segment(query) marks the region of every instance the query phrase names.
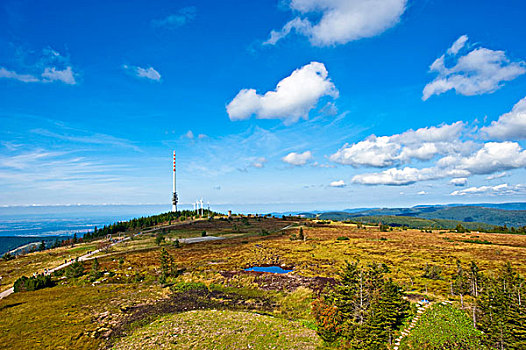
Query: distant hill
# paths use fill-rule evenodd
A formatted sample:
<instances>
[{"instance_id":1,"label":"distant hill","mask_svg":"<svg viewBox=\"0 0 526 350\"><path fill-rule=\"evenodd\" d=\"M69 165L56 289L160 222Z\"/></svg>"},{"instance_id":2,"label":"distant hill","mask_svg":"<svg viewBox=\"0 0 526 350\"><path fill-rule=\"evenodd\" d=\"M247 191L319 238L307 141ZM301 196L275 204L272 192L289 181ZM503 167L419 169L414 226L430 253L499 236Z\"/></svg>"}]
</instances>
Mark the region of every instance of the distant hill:
<instances>
[{"instance_id":1,"label":"distant hill","mask_svg":"<svg viewBox=\"0 0 526 350\"><path fill-rule=\"evenodd\" d=\"M520 202L514 203L507 203L493 204L489 203L475 204L422 205L408 208L387 208L355 209L348 209L341 211L311 212L293 213L296 215L300 215L307 218L318 218L324 220L354 220L361 217L410 217L431 220L435 223L431 227L437 227L436 224L440 222L446 225L444 228L450 228L450 224L445 221L455 221L455 226L459 223L474 223L467 226L476 229L482 223L491 226L498 226L519 227L526 226L526 203ZM412 222L417 223L414 219ZM394 222L394 219L389 219Z\"/></svg>"},{"instance_id":2,"label":"distant hill","mask_svg":"<svg viewBox=\"0 0 526 350\"><path fill-rule=\"evenodd\" d=\"M382 223L390 226L397 227L406 226L410 228L423 229L431 228L440 229L455 229L459 223L464 227L470 230L476 230L480 229L485 230L492 230L494 226L489 224L474 222L463 222L455 220L439 219L429 219L407 216L362 216L353 218L354 221L359 221L365 223Z\"/></svg>"}]
</instances>

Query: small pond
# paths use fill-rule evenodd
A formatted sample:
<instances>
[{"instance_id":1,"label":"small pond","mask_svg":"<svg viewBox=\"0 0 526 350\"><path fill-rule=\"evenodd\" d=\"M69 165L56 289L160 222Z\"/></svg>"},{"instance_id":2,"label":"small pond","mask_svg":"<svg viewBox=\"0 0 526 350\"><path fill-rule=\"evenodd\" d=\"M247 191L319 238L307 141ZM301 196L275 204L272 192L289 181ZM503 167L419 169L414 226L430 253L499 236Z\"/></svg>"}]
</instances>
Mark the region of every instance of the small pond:
<instances>
[{"instance_id":1,"label":"small pond","mask_svg":"<svg viewBox=\"0 0 526 350\"><path fill-rule=\"evenodd\" d=\"M285 274L290 272L294 270L288 270L281 268L283 267L278 266L255 266L244 269L244 271L248 271L263 272L272 273Z\"/></svg>"}]
</instances>

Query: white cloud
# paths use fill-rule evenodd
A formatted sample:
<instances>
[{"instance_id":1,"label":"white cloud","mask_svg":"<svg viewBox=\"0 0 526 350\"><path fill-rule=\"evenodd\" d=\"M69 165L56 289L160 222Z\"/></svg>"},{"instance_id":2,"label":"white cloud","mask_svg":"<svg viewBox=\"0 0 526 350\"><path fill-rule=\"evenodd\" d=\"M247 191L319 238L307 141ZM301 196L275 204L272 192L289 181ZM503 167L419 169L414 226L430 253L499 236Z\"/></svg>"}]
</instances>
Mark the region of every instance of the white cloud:
<instances>
[{"instance_id":1,"label":"white cloud","mask_svg":"<svg viewBox=\"0 0 526 350\"><path fill-rule=\"evenodd\" d=\"M185 7L181 9L175 14L168 15L168 16L161 19L154 20L153 19L151 23L153 27L165 28L170 29L174 29L182 26L193 20L196 16L197 9L193 6L188 6L190 7Z\"/></svg>"},{"instance_id":2,"label":"white cloud","mask_svg":"<svg viewBox=\"0 0 526 350\"><path fill-rule=\"evenodd\" d=\"M421 195L426 195L429 193L425 191L421 191L416 194Z\"/></svg>"},{"instance_id":3,"label":"white cloud","mask_svg":"<svg viewBox=\"0 0 526 350\"><path fill-rule=\"evenodd\" d=\"M319 46L328 46L347 43L354 40L376 36L397 24L406 8L407 0L293 0L288 3L291 10L306 16L316 17L320 19L315 24L307 18L296 17L285 24L281 30L277 31L273 30L265 44L273 45L293 31L308 37L312 45Z\"/></svg>"},{"instance_id":4,"label":"white cloud","mask_svg":"<svg viewBox=\"0 0 526 350\"><path fill-rule=\"evenodd\" d=\"M42 74L42 82L47 82L60 81L66 84L73 85L77 84L75 80L71 65L62 70L58 70L54 67L47 67Z\"/></svg>"},{"instance_id":5,"label":"white cloud","mask_svg":"<svg viewBox=\"0 0 526 350\"><path fill-rule=\"evenodd\" d=\"M438 76L424 87L422 100L426 100L433 95L438 95L450 90L454 90L459 94L468 96L477 95L494 92L503 86L504 82L513 80L526 72L525 61L512 62L506 55L504 51L496 51L481 47L477 48L462 56L458 57L459 52L465 48L468 37L463 35L449 48L446 54L436 59L430 67L430 71L438 74ZM450 68L446 67L446 60L451 61L457 61Z\"/></svg>"},{"instance_id":6,"label":"white cloud","mask_svg":"<svg viewBox=\"0 0 526 350\"><path fill-rule=\"evenodd\" d=\"M469 156L456 159L456 168L469 171L472 174L489 174L505 170L517 168L526 167L526 150L523 150L519 144L515 142L488 142L479 150L475 153Z\"/></svg>"},{"instance_id":7,"label":"white cloud","mask_svg":"<svg viewBox=\"0 0 526 350\"><path fill-rule=\"evenodd\" d=\"M522 184L513 185L503 184L494 186L490 186L472 187L462 190L453 191L450 195L454 196L477 195L483 194L496 195L508 195L513 194L526 193L526 185Z\"/></svg>"},{"instance_id":8,"label":"white cloud","mask_svg":"<svg viewBox=\"0 0 526 350\"><path fill-rule=\"evenodd\" d=\"M264 166L267 161L268 160L264 157L259 157L255 159L251 164L252 167L260 169L264 167Z\"/></svg>"},{"instance_id":9,"label":"white cloud","mask_svg":"<svg viewBox=\"0 0 526 350\"><path fill-rule=\"evenodd\" d=\"M346 182L345 184L344 180L339 180L335 181L332 181L329 186L332 187L334 187L341 188L346 186Z\"/></svg>"},{"instance_id":10,"label":"white cloud","mask_svg":"<svg viewBox=\"0 0 526 350\"><path fill-rule=\"evenodd\" d=\"M7 70L3 67L0 67L0 78L4 78L17 80L23 82L45 82L43 83L49 82L60 81L66 84L70 85L74 85L77 83L74 76L74 73L71 66L69 66L62 70L52 67L46 67L41 75L41 78L36 77L35 75L27 74L20 74L14 71Z\"/></svg>"},{"instance_id":11,"label":"white cloud","mask_svg":"<svg viewBox=\"0 0 526 350\"><path fill-rule=\"evenodd\" d=\"M434 178L434 173L432 169L428 168L421 169L406 167L402 169L393 168L377 173L360 174L353 177L352 182L367 185L390 185L395 186L412 184L418 181L428 180Z\"/></svg>"},{"instance_id":12,"label":"white cloud","mask_svg":"<svg viewBox=\"0 0 526 350\"><path fill-rule=\"evenodd\" d=\"M392 165L395 161L400 150L401 146L398 144L391 142L389 137L377 137L373 135L367 139L351 145L346 144L334 154L330 156L330 160L341 164L358 166L363 165L378 167L383 167Z\"/></svg>"},{"instance_id":13,"label":"white cloud","mask_svg":"<svg viewBox=\"0 0 526 350\"><path fill-rule=\"evenodd\" d=\"M194 137L194 135L192 131L190 130L188 130L185 134L184 136L189 139L193 139Z\"/></svg>"},{"instance_id":14,"label":"white cloud","mask_svg":"<svg viewBox=\"0 0 526 350\"><path fill-rule=\"evenodd\" d=\"M450 124L446 124L436 127L428 127L415 130L409 130L401 134L397 134L390 136L377 137L373 135L369 137L365 140L351 145L346 144L334 154L330 156L330 160L341 164L357 166L362 166L385 167L400 163L407 163L413 159L422 160L429 160L438 154L446 154L452 152L464 152L471 146L458 141L460 134L464 127L462 121Z\"/></svg>"},{"instance_id":15,"label":"white cloud","mask_svg":"<svg viewBox=\"0 0 526 350\"><path fill-rule=\"evenodd\" d=\"M36 77L30 74L20 74L14 71L12 71L8 70L3 67L0 67L0 78L12 79L17 80L23 82L39 82L40 80Z\"/></svg>"},{"instance_id":16,"label":"white cloud","mask_svg":"<svg viewBox=\"0 0 526 350\"><path fill-rule=\"evenodd\" d=\"M459 37L447 51L448 54L456 55L465 45L468 40L469 39L467 35L463 35Z\"/></svg>"},{"instance_id":17,"label":"white cloud","mask_svg":"<svg viewBox=\"0 0 526 350\"><path fill-rule=\"evenodd\" d=\"M122 65L124 69L133 73L133 75L137 76L137 77L151 80L155 81L160 82L161 78L161 74L156 70L152 67L144 68L137 66Z\"/></svg>"},{"instance_id":18,"label":"white cloud","mask_svg":"<svg viewBox=\"0 0 526 350\"><path fill-rule=\"evenodd\" d=\"M153 67L145 68L137 67L136 71L138 77L145 78L156 81L160 81L161 77L161 76L158 71L156 71Z\"/></svg>"},{"instance_id":19,"label":"white cloud","mask_svg":"<svg viewBox=\"0 0 526 350\"><path fill-rule=\"evenodd\" d=\"M368 185L406 185L422 181L434 180L448 177L459 178L465 178L472 175L489 174L510 169L522 168L526 167L526 150L523 150L518 143L512 142L488 142L475 152L467 156L463 156L459 154L454 154L444 157L437 161L434 167L418 169L419 168L406 167L402 169L392 168L379 173L370 173L360 174L353 177L353 182ZM461 184L464 180L451 180L451 184Z\"/></svg>"},{"instance_id":20,"label":"white cloud","mask_svg":"<svg viewBox=\"0 0 526 350\"><path fill-rule=\"evenodd\" d=\"M10 70L0 66L0 78L11 79L27 83L46 83L58 81L70 85L78 84L74 76L78 75L74 72L68 55L64 56L49 46L41 50L26 50L23 48L17 48L17 54L22 55L23 59L34 63L23 67L31 71L28 73L19 73L14 70Z\"/></svg>"},{"instance_id":21,"label":"white cloud","mask_svg":"<svg viewBox=\"0 0 526 350\"><path fill-rule=\"evenodd\" d=\"M367 185L381 185L400 186L407 185L422 181L434 180L449 177L464 177L469 176L469 172L465 170L453 169L441 169L436 167L424 168L421 169L409 167L402 168L404 169L391 168L378 173L370 173L360 174L353 177L352 182Z\"/></svg>"},{"instance_id":22,"label":"white cloud","mask_svg":"<svg viewBox=\"0 0 526 350\"><path fill-rule=\"evenodd\" d=\"M323 64L318 62L311 62L311 63L295 70L291 75L281 80L274 91L268 91L263 95L257 94L256 90L252 89L242 89L230 103L226 107L229 117L231 121L248 119L253 115L260 119L281 119L287 124L295 123L301 118L307 119L309 113L317 104L320 99L325 96L338 97L338 91L328 77L328 72Z\"/></svg>"},{"instance_id":23,"label":"white cloud","mask_svg":"<svg viewBox=\"0 0 526 350\"><path fill-rule=\"evenodd\" d=\"M486 180L492 180L501 178L506 176L509 174L506 172L500 172L502 173L498 173L490 175L486 177Z\"/></svg>"},{"instance_id":24,"label":"white cloud","mask_svg":"<svg viewBox=\"0 0 526 350\"><path fill-rule=\"evenodd\" d=\"M449 182L455 186L465 186L467 184L468 180L467 178L454 178Z\"/></svg>"},{"instance_id":25,"label":"white cloud","mask_svg":"<svg viewBox=\"0 0 526 350\"><path fill-rule=\"evenodd\" d=\"M313 158L311 153L310 151L306 151L302 153L300 153L292 152L282 158L282 161L289 164L297 166L301 166L306 164L307 162Z\"/></svg>"},{"instance_id":26,"label":"white cloud","mask_svg":"<svg viewBox=\"0 0 526 350\"><path fill-rule=\"evenodd\" d=\"M511 111L500 116L498 120L492 122L490 126L484 127L480 130L483 136L494 139L503 140L509 140L526 139L526 97L515 104Z\"/></svg>"}]
</instances>

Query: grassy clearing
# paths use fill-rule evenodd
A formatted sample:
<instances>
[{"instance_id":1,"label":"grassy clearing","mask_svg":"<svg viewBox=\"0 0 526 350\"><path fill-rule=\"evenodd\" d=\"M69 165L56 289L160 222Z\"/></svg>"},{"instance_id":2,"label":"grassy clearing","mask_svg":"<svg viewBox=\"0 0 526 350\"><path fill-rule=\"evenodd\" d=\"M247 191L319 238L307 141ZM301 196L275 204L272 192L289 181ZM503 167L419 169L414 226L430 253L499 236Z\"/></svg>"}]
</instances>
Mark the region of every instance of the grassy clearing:
<instances>
[{"instance_id":1,"label":"grassy clearing","mask_svg":"<svg viewBox=\"0 0 526 350\"><path fill-rule=\"evenodd\" d=\"M11 349L33 349L37 348L62 349L94 349L105 342L97 332L100 328L109 325L124 316L123 307L142 303L162 295L160 288L153 286L147 286L107 285L94 287L90 285L82 287L55 287L32 292L16 293L7 298L0 301L0 317L2 321L0 325L0 348ZM106 315L106 319L99 316Z\"/></svg>"},{"instance_id":2,"label":"grassy clearing","mask_svg":"<svg viewBox=\"0 0 526 350\"><path fill-rule=\"evenodd\" d=\"M165 316L144 327L137 330L130 336L123 339L115 345L114 349L157 349L161 347L168 349L245 349L249 348L262 349L315 349L320 342L315 332L305 327L301 323L252 313L226 310L200 310Z\"/></svg>"}]
</instances>

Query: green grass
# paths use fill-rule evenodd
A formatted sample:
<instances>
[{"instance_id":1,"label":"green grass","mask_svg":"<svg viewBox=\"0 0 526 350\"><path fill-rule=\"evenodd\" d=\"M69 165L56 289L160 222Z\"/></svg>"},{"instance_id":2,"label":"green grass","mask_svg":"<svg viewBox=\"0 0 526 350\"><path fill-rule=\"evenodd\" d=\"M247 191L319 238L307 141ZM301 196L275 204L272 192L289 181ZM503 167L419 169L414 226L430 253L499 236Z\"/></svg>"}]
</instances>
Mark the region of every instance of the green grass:
<instances>
[{"instance_id":1,"label":"green grass","mask_svg":"<svg viewBox=\"0 0 526 350\"><path fill-rule=\"evenodd\" d=\"M135 349L157 349L161 346L165 349L245 349L249 348L258 349L315 349L320 343L315 331L306 327L303 323L253 313L223 310L200 310L164 316L144 327L137 330L131 335L122 339L114 346L114 350Z\"/></svg>"},{"instance_id":2,"label":"green grass","mask_svg":"<svg viewBox=\"0 0 526 350\"><path fill-rule=\"evenodd\" d=\"M447 349L466 350L479 350L484 349L481 343L482 332L475 329L469 317L462 311L448 304L435 304L428 310L423 315L408 337L404 338L401 343L400 350L420 349L437 350Z\"/></svg>"}]
</instances>

